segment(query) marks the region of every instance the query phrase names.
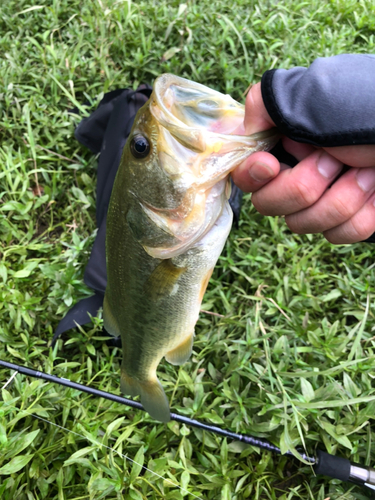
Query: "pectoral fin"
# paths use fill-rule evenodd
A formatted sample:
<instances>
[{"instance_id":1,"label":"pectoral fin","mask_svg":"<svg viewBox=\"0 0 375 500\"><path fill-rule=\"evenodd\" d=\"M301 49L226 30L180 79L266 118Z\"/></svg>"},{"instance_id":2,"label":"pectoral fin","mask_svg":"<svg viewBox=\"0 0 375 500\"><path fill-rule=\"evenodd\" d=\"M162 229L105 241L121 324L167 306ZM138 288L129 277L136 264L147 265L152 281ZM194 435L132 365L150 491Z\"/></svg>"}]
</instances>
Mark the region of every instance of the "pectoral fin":
<instances>
[{"instance_id":1,"label":"pectoral fin","mask_svg":"<svg viewBox=\"0 0 375 500\"><path fill-rule=\"evenodd\" d=\"M170 351L165 355L165 359L170 363L174 365L181 365L185 363L190 357L192 352L194 333L185 338L183 342L174 349Z\"/></svg>"},{"instance_id":2,"label":"pectoral fin","mask_svg":"<svg viewBox=\"0 0 375 500\"><path fill-rule=\"evenodd\" d=\"M179 267L174 265L171 259L166 259L159 264L151 274L145 283L143 291L155 301L169 295L172 295L177 292L178 282L181 275L186 271L186 267Z\"/></svg>"},{"instance_id":3,"label":"pectoral fin","mask_svg":"<svg viewBox=\"0 0 375 500\"><path fill-rule=\"evenodd\" d=\"M170 414L169 403L162 386L156 376L155 379L143 382L137 380L127 375L122 370L121 377L121 390L124 394L133 396L140 395L142 405L152 418L159 421L164 422L170 421Z\"/></svg>"}]
</instances>

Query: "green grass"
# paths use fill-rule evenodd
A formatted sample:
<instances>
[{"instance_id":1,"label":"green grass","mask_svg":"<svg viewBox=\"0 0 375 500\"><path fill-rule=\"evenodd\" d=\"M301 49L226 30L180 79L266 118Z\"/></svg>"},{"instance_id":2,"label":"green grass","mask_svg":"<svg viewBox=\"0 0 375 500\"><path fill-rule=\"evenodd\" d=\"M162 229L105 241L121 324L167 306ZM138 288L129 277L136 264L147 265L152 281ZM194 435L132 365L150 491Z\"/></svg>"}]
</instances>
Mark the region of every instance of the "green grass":
<instances>
[{"instance_id":1,"label":"green grass","mask_svg":"<svg viewBox=\"0 0 375 500\"><path fill-rule=\"evenodd\" d=\"M347 52L374 52L375 9L372 1L226 1L198 0L179 5L177 1L75 0L6 0L0 6L0 357L118 394L121 353L103 342L100 317L88 328L72 331L52 350L47 346L59 321L72 304L91 293L83 284L83 273L95 235L95 203L96 159L73 138L74 128L81 118L68 112L79 103L82 115L94 109L106 91L150 82L162 72L172 72L220 90L241 101L248 86L270 68L310 64L315 57ZM266 218L257 214L246 197L240 227L232 233L212 279L202 308L224 316L200 315L192 359L179 369L163 361L158 372L174 409L182 414L205 420L232 430L267 438L285 450L305 445L310 454L318 447L369 466L375 452L374 249L371 245L332 246L320 236L293 236L281 218ZM203 499L364 500L371 494L352 485L314 476L309 466L174 423L156 424L145 414L68 389L18 375L12 385L3 390L0 406L0 495L3 500L80 499L189 499L194 497L165 481L170 480ZM164 480L123 457L125 454L160 475ZM1 369L0 382L2 386L12 374Z\"/></svg>"}]
</instances>

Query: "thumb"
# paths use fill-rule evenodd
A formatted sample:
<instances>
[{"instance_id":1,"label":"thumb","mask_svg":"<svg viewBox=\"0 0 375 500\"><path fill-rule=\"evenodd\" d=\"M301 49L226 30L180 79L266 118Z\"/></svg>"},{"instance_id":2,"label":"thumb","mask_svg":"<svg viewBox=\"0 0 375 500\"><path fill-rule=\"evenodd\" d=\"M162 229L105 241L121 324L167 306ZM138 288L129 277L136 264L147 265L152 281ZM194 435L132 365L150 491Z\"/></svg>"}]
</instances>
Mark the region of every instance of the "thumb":
<instances>
[{"instance_id":1,"label":"thumb","mask_svg":"<svg viewBox=\"0 0 375 500\"><path fill-rule=\"evenodd\" d=\"M268 113L263 102L261 91L261 83L258 83L251 87L246 98L244 122L238 127L234 133L241 135L249 135L266 130L275 126L275 125Z\"/></svg>"}]
</instances>

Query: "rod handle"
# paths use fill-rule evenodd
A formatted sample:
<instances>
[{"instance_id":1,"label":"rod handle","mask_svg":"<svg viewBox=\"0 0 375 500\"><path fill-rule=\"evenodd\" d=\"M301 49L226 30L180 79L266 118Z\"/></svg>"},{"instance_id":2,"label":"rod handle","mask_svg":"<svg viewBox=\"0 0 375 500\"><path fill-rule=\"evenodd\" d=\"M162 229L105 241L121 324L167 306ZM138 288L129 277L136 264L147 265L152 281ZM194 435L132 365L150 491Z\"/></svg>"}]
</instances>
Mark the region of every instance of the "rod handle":
<instances>
[{"instance_id":1,"label":"rod handle","mask_svg":"<svg viewBox=\"0 0 375 500\"><path fill-rule=\"evenodd\" d=\"M353 483L370 489L375 490L375 470L369 467L358 464L353 464L347 459L340 457L334 456L320 450L317 450L317 460L314 466L314 470L316 474L320 474L344 481L348 481Z\"/></svg>"},{"instance_id":2,"label":"rod handle","mask_svg":"<svg viewBox=\"0 0 375 500\"><path fill-rule=\"evenodd\" d=\"M331 455L327 453L317 449L317 461L314 467L315 473L327 476L338 479L342 481L349 481L350 475L351 464L349 460L341 457Z\"/></svg>"}]
</instances>

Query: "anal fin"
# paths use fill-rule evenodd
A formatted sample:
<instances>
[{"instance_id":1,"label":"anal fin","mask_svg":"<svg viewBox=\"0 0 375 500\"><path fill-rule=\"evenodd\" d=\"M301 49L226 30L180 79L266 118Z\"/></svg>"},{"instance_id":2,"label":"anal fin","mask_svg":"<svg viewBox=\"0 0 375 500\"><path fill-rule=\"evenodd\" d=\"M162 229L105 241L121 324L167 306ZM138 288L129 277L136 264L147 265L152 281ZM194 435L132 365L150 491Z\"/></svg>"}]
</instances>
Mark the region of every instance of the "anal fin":
<instances>
[{"instance_id":1,"label":"anal fin","mask_svg":"<svg viewBox=\"0 0 375 500\"><path fill-rule=\"evenodd\" d=\"M193 333L188 336L174 349L170 351L165 355L165 359L170 363L174 365L181 365L185 363L190 357L192 352L194 333Z\"/></svg>"},{"instance_id":2,"label":"anal fin","mask_svg":"<svg viewBox=\"0 0 375 500\"><path fill-rule=\"evenodd\" d=\"M156 420L163 422L170 422L170 414L169 403L162 386L156 376L154 379L142 382L131 377L122 371L121 374L121 392L127 395L135 396L140 394L141 398L141 403L150 416Z\"/></svg>"}]
</instances>

